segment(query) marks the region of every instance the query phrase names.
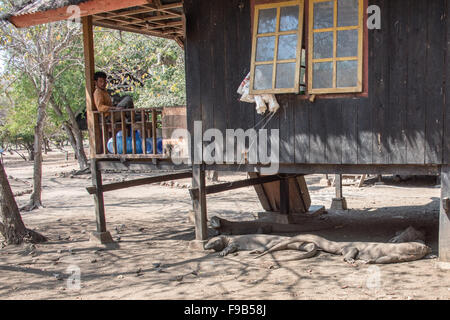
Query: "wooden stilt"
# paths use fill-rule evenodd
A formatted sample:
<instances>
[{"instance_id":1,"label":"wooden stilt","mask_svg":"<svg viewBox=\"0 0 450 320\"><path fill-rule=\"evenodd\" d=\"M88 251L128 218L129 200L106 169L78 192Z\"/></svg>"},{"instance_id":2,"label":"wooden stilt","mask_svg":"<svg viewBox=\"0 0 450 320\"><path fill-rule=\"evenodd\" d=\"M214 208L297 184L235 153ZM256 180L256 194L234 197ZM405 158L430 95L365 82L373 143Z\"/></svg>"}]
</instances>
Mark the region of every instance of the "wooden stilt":
<instances>
[{"instance_id":1,"label":"wooden stilt","mask_svg":"<svg viewBox=\"0 0 450 320\"><path fill-rule=\"evenodd\" d=\"M347 205L346 200L343 196L342 187L342 175L340 174L336 174L335 177L335 186L336 196L337 197L333 198L332 203L330 209L335 210L347 210Z\"/></svg>"},{"instance_id":2,"label":"wooden stilt","mask_svg":"<svg viewBox=\"0 0 450 320\"><path fill-rule=\"evenodd\" d=\"M198 188L199 192L198 197L193 199L193 206L195 221L195 230L196 240L207 240L208 235L207 232L207 212L206 201L205 178L205 171L202 166L198 165L193 165L192 182L192 188Z\"/></svg>"},{"instance_id":3,"label":"wooden stilt","mask_svg":"<svg viewBox=\"0 0 450 320\"><path fill-rule=\"evenodd\" d=\"M86 103L87 119L89 136L90 152L90 157L94 158L96 154L100 154L103 152L101 140L102 138L99 123L98 114L94 114L93 111L96 110L93 102L94 82L95 65L94 54L94 50L93 27L92 16L87 16L82 18L83 32L84 59L85 65Z\"/></svg>"},{"instance_id":4,"label":"wooden stilt","mask_svg":"<svg viewBox=\"0 0 450 320\"><path fill-rule=\"evenodd\" d=\"M102 186L102 177L101 172L98 168L96 159L91 159L91 166L92 182L95 189L94 197L95 207L96 221L97 231L92 234L93 238L103 244L112 243L113 241L111 235L106 228L106 222L105 215L104 200Z\"/></svg>"},{"instance_id":5,"label":"wooden stilt","mask_svg":"<svg viewBox=\"0 0 450 320\"><path fill-rule=\"evenodd\" d=\"M280 214L290 215L289 214L290 209L289 206L289 200L290 202L289 195L289 180L287 176L283 175L282 174L282 178L280 181Z\"/></svg>"},{"instance_id":6,"label":"wooden stilt","mask_svg":"<svg viewBox=\"0 0 450 320\"><path fill-rule=\"evenodd\" d=\"M440 212L439 235L439 260L445 262L450 262L450 199L450 166L442 166L441 171L441 197Z\"/></svg>"}]
</instances>

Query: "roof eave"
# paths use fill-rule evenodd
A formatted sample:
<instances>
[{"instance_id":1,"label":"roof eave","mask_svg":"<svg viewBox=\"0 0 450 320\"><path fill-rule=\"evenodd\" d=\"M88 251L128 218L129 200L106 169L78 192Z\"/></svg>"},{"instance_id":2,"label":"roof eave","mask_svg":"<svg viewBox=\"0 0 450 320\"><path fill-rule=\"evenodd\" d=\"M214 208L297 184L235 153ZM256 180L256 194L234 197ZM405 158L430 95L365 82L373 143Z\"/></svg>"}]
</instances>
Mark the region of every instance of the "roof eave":
<instances>
[{"instance_id":1,"label":"roof eave","mask_svg":"<svg viewBox=\"0 0 450 320\"><path fill-rule=\"evenodd\" d=\"M65 6L65 7L43 11L20 15L11 15L7 18L12 24L18 28L24 28L42 24L72 19L74 19L74 11L68 10L70 6ZM80 8L80 18L86 16L111 11L118 10L140 5L148 4L152 2L151 0L123 0L119 1L109 0L93 0L81 3L77 6Z\"/></svg>"}]
</instances>

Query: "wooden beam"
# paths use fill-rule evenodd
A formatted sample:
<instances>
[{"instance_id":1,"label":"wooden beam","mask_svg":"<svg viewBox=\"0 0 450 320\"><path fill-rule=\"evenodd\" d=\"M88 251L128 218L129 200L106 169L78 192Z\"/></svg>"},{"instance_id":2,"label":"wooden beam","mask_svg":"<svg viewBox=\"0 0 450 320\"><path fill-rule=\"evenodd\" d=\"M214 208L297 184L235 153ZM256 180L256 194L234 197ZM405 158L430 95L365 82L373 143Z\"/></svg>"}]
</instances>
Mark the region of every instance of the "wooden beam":
<instances>
[{"instance_id":1,"label":"wooden beam","mask_svg":"<svg viewBox=\"0 0 450 320\"><path fill-rule=\"evenodd\" d=\"M42 11L11 17L10 20L16 27L20 28L64 20L66 20L72 17L73 13L67 10L68 6L52 10ZM80 3L78 6L80 10L80 17L85 17L91 15L133 7L148 4L148 0L123 0L119 1L103 0L94 0Z\"/></svg>"},{"instance_id":2,"label":"wooden beam","mask_svg":"<svg viewBox=\"0 0 450 320\"><path fill-rule=\"evenodd\" d=\"M117 24L101 22L94 22L94 25L97 26L113 29L130 32L136 33L153 36L165 38L170 39L174 39L176 33L172 32L164 32L150 31L145 28L146 27L141 27L140 29L134 28L133 27L121 26Z\"/></svg>"},{"instance_id":3,"label":"wooden beam","mask_svg":"<svg viewBox=\"0 0 450 320\"><path fill-rule=\"evenodd\" d=\"M382 165L370 164L366 165L359 164L351 165L347 164L343 165L339 164L287 164L279 163L279 172L284 173L301 174L305 175L310 174L333 174L337 173L342 174L388 174L411 175L431 175L440 174L440 165L397 165ZM238 163L234 164L220 164L206 165L205 170L231 171L240 172L259 172L263 168L267 168L268 166L261 165L241 164Z\"/></svg>"},{"instance_id":4,"label":"wooden beam","mask_svg":"<svg viewBox=\"0 0 450 320\"><path fill-rule=\"evenodd\" d=\"M335 177L335 181L334 179L335 185L335 197L340 199L341 198L343 197L342 186L342 175L340 174L336 174Z\"/></svg>"},{"instance_id":5,"label":"wooden beam","mask_svg":"<svg viewBox=\"0 0 450 320\"><path fill-rule=\"evenodd\" d=\"M152 113L152 133L153 155L157 155L157 116L156 111L157 110L153 109L151 115Z\"/></svg>"},{"instance_id":6,"label":"wooden beam","mask_svg":"<svg viewBox=\"0 0 450 320\"><path fill-rule=\"evenodd\" d=\"M127 170L145 171L148 170L168 170L172 171L191 170L191 165L186 164L189 159L183 159L185 163L178 165L174 164L170 159L163 160L159 160L157 164L154 164L150 159L128 160L124 161L120 161L117 158L113 160L98 160L98 165L101 171L112 170L120 171Z\"/></svg>"},{"instance_id":7,"label":"wooden beam","mask_svg":"<svg viewBox=\"0 0 450 320\"><path fill-rule=\"evenodd\" d=\"M96 15L97 18L102 19L106 19L123 17L127 17L133 15L147 13L153 12L156 10L152 8L142 7L142 8L134 10L131 10L123 12L118 13L112 12L103 12L99 14ZM104 17L100 15L102 14L106 14L107 16Z\"/></svg>"},{"instance_id":8,"label":"wooden beam","mask_svg":"<svg viewBox=\"0 0 450 320\"><path fill-rule=\"evenodd\" d=\"M236 181L206 186L205 189L206 194L212 194L240 188L272 182L281 180L284 177L277 175L272 175L270 176L266 176ZM191 195L191 199L198 199L200 191L198 187L194 187L189 190Z\"/></svg>"},{"instance_id":9,"label":"wooden beam","mask_svg":"<svg viewBox=\"0 0 450 320\"><path fill-rule=\"evenodd\" d=\"M90 158L94 159L96 154L101 153L101 144L95 139L101 138L100 129L98 125L98 114L94 114L95 108L93 101L94 83L95 64L94 55L94 45L93 32L92 17L82 17L83 39L85 70L85 82L86 100L87 120L89 136L90 150Z\"/></svg>"},{"instance_id":10,"label":"wooden beam","mask_svg":"<svg viewBox=\"0 0 450 320\"><path fill-rule=\"evenodd\" d=\"M442 166L441 171L441 195L440 208L439 231L439 261L450 262L450 214L447 207L448 205L448 198L450 198L450 166Z\"/></svg>"},{"instance_id":11,"label":"wooden beam","mask_svg":"<svg viewBox=\"0 0 450 320\"><path fill-rule=\"evenodd\" d=\"M174 174L162 175L145 178L127 181L120 182L116 183L106 184L102 186L102 192L112 191L127 188L139 186L153 183L157 183L167 181L183 179L192 177L192 171L188 171L186 172L176 173ZM97 188L94 186L90 187L85 188L89 194L94 194L97 192Z\"/></svg>"},{"instance_id":12,"label":"wooden beam","mask_svg":"<svg viewBox=\"0 0 450 320\"><path fill-rule=\"evenodd\" d=\"M101 172L98 168L96 161L93 159L91 159L91 166L92 182L94 186L95 192L93 192L94 196L95 208L96 218L97 232L101 233L106 232L106 223L105 214L104 201L102 183L102 176Z\"/></svg>"},{"instance_id":13,"label":"wooden beam","mask_svg":"<svg viewBox=\"0 0 450 320\"><path fill-rule=\"evenodd\" d=\"M290 203L289 188L289 177L284 174L281 175L280 184L280 214L283 214L288 215L290 210L289 201Z\"/></svg>"},{"instance_id":14,"label":"wooden beam","mask_svg":"<svg viewBox=\"0 0 450 320\"><path fill-rule=\"evenodd\" d=\"M193 165L192 178L192 186L198 190L197 198L193 198L193 207L195 223L195 234L196 240L207 240L208 236L207 229L207 214L205 182L205 172L201 165Z\"/></svg>"}]
</instances>

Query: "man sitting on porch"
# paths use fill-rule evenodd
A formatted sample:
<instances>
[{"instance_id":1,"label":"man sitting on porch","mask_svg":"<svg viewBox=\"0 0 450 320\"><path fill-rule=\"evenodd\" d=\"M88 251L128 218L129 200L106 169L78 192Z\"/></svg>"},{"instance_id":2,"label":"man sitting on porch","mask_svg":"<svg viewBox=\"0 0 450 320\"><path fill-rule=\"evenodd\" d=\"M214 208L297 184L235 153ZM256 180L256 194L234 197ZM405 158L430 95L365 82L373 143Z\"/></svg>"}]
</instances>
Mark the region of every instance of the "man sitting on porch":
<instances>
[{"instance_id":1,"label":"man sitting on porch","mask_svg":"<svg viewBox=\"0 0 450 320\"><path fill-rule=\"evenodd\" d=\"M107 81L107 77L106 73L99 71L94 74L94 80L96 88L94 92L94 102L96 107L98 111L102 112L106 112L115 110L128 109L133 109L134 105L131 96L124 96L114 107L110 94L106 91Z\"/></svg>"}]
</instances>

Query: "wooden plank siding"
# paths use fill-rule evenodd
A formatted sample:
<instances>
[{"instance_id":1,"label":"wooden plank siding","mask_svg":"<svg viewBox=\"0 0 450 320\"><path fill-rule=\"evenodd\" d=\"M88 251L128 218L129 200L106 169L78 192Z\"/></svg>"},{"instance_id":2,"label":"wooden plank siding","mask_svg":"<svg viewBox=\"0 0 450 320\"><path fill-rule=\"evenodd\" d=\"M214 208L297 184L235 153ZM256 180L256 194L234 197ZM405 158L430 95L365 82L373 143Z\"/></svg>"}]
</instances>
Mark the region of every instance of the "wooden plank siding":
<instances>
[{"instance_id":1,"label":"wooden plank siding","mask_svg":"<svg viewBox=\"0 0 450 320\"><path fill-rule=\"evenodd\" d=\"M450 5L445 1L446 8L445 9L446 25L445 29L446 35L446 41L447 45L446 48L445 71L446 69L445 80L444 95L445 107L443 111L444 115L443 134L443 163L448 164L450 163L450 76L449 72L450 60L450 24L448 20L450 16Z\"/></svg>"},{"instance_id":2,"label":"wooden plank siding","mask_svg":"<svg viewBox=\"0 0 450 320\"><path fill-rule=\"evenodd\" d=\"M187 20L186 51L188 126L192 127L192 120L203 120L204 129L215 127L222 131L224 138L226 129L253 128L280 129L280 162L284 164L396 164L441 164L450 162L450 111L449 100L446 96L449 89L450 27L448 20L450 10L446 0L369 0L369 5L375 4L381 8L381 30L368 30L368 97L359 95L325 98L317 96L313 103L301 95L287 94L277 95L281 108L266 125L267 117L256 114L255 105L240 102L236 90L249 71L251 50L251 23L250 0L196 0L185 0L185 8Z\"/></svg>"}]
</instances>

